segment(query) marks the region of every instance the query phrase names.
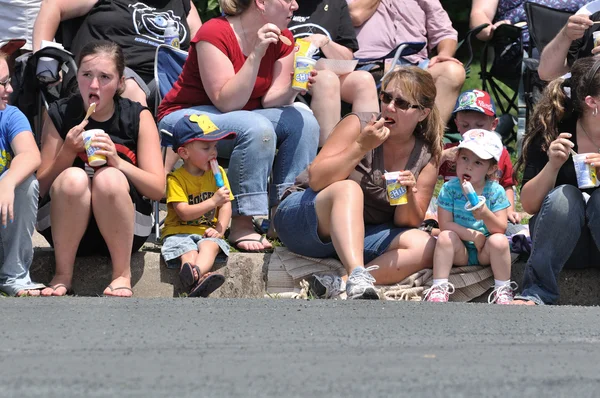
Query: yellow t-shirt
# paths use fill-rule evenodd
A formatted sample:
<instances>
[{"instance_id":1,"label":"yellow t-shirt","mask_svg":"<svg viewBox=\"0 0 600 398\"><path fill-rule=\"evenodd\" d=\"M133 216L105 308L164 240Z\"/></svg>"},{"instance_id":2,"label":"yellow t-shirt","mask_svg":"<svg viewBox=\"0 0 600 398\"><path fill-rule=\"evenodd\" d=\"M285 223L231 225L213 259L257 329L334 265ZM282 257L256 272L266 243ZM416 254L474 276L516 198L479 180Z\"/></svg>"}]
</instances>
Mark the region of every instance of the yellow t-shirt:
<instances>
[{"instance_id":1,"label":"yellow t-shirt","mask_svg":"<svg viewBox=\"0 0 600 398\"><path fill-rule=\"evenodd\" d=\"M206 213L198 219L190 221L181 221L173 207L173 203L186 202L191 205L202 202L211 198L218 189L212 171L207 171L201 176L195 176L186 171L184 167L181 167L167 175L167 203L168 213L162 231L162 237L177 234L194 234L203 235L208 228L215 226L218 219L218 209L216 208ZM226 187L231 191L227 177L223 168L219 167L221 173ZM234 196L230 193L230 199L233 200Z\"/></svg>"}]
</instances>

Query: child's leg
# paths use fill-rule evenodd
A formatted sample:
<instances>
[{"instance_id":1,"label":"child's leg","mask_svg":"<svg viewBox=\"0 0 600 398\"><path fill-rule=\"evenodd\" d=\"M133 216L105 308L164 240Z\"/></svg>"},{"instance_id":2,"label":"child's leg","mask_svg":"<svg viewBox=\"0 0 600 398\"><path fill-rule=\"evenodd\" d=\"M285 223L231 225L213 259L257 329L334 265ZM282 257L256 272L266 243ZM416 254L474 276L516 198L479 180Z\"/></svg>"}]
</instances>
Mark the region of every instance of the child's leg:
<instances>
[{"instance_id":1,"label":"child's leg","mask_svg":"<svg viewBox=\"0 0 600 398\"><path fill-rule=\"evenodd\" d=\"M433 272L433 282L432 287L424 292L424 300L431 302L448 302L450 294L454 293L454 286L447 281L453 264L462 265L468 265L468 253L466 247L460 238L454 231L441 231L437 240L434 253Z\"/></svg>"},{"instance_id":2,"label":"child's leg","mask_svg":"<svg viewBox=\"0 0 600 398\"><path fill-rule=\"evenodd\" d=\"M181 254L180 261L182 267L184 263L195 264L198 256L198 252L194 250L184 253L182 256Z\"/></svg>"},{"instance_id":3,"label":"child's leg","mask_svg":"<svg viewBox=\"0 0 600 398\"><path fill-rule=\"evenodd\" d=\"M213 265L216 257L220 250L219 246L216 242L209 240L202 240L198 245L198 254L196 258L195 268L200 270L200 277L197 284L192 288L189 294L190 297L207 297L224 283L225 279L223 275L215 274L209 272Z\"/></svg>"},{"instance_id":4,"label":"child's leg","mask_svg":"<svg viewBox=\"0 0 600 398\"><path fill-rule=\"evenodd\" d=\"M478 257L480 264L491 264L492 271L494 275L495 281L494 289L490 294L488 298L488 303L505 304L509 304L513 301L514 295L514 291L517 287L516 283L510 281L511 268L510 249L508 240L504 234L497 233L488 237L484 246Z\"/></svg>"},{"instance_id":5,"label":"child's leg","mask_svg":"<svg viewBox=\"0 0 600 398\"><path fill-rule=\"evenodd\" d=\"M478 257L480 264L485 265L490 264L495 279L501 281L506 281L510 280L511 270L511 265L510 248L508 240L504 234L497 233L488 237L484 246Z\"/></svg>"},{"instance_id":6,"label":"child's leg","mask_svg":"<svg viewBox=\"0 0 600 398\"><path fill-rule=\"evenodd\" d=\"M433 276L434 280L439 279L443 279L447 280L453 265L468 265L468 255L466 247L460 238L454 231L441 231L438 237L434 253L433 272Z\"/></svg>"},{"instance_id":7,"label":"child's leg","mask_svg":"<svg viewBox=\"0 0 600 398\"><path fill-rule=\"evenodd\" d=\"M208 240L202 240L198 245L198 250L195 265L199 267L201 273L200 277L205 274L211 270L214 263L215 259L218 254L220 250L219 246L216 242Z\"/></svg>"}]
</instances>

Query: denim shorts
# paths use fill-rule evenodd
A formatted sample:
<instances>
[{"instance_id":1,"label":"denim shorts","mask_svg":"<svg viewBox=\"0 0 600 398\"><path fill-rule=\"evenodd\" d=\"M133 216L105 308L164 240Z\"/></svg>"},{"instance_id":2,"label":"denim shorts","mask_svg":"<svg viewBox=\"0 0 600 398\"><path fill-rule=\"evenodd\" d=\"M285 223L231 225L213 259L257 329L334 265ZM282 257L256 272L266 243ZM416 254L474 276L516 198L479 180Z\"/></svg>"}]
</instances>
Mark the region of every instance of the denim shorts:
<instances>
[{"instance_id":1,"label":"denim shorts","mask_svg":"<svg viewBox=\"0 0 600 398\"><path fill-rule=\"evenodd\" d=\"M177 234L173 235L170 235L164 238L161 251L163 257L168 268L173 269L178 269L181 265L179 259L185 253L192 251L198 251L198 245L203 241L212 241L218 244L222 252L227 256L229 255L229 245L225 240L217 238L204 238L203 236L196 234Z\"/></svg>"},{"instance_id":2,"label":"denim shorts","mask_svg":"<svg viewBox=\"0 0 600 398\"><path fill-rule=\"evenodd\" d=\"M279 205L273 220L278 236L288 249L296 253L307 256L320 258L337 257L335 249L331 241L323 242L317 232L318 221L315 206L315 201L317 194L311 188L301 192L295 192L286 197ZM389 246L395 237L412 228L398 228L392 222L379 225L365 225L364 256L364 263L367 264L387 251Z\"/></svg>"}]
</instances>

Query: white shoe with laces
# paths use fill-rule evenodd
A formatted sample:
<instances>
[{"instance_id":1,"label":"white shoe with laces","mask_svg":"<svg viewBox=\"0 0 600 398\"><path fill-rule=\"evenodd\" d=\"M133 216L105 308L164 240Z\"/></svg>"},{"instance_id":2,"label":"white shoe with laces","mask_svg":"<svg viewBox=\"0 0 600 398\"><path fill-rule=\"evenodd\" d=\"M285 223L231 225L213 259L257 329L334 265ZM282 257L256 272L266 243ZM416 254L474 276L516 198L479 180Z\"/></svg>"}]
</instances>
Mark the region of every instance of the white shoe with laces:
<instances>
[{"instance_id":1,"label":"white shoe with laces","mask_svg":"<svg viewBox=\"0 0 600 398\"><path fill-rule=\"evenodd\" d=\"M346 287L344 282L340 276L329 274L313 274L315 280L312 289L313 293L319 298L326 299L331 299L339 297L344 292Z\"/></svg>"},{"instance_id":2,"label":"white shoe with laces","mask_svg":"<svg viewBox=\"0 0 600 398\"><path fill-rule=\"evenodd\" d=\"M428 289L424 291L423 301L431 302L448 302L450 294L454 293L455 289L453 284L447 282L441 284L435 285Z\"/></svg>"},{"instance_id":3,"label":"white shoe with laces","mask_svg":"<svg viewBox=\"0 0 600 398\"><path fill-rule=\"evenodd\" d=\"M498 287L495 287L488 297L488 303L492 304L496 304L505 305L509 304L513 301L514 297L514 291L518 289L518 285L515 281L510 281L510 282Z\"/></svg>"},{"instance_id":4,"label":"white shoe with laces","mask_svg":"<svg viewBox=\"0 0 600 398\"><path fill-rule=\"evenodd\" d=\"M380 268L376 264L367 268L362 267L358 267L354 269L348 278L346 285L347 299L369 299L378 300L379 296L374 286L376 280L369 272Z\"/></svg>"}]
</instances>

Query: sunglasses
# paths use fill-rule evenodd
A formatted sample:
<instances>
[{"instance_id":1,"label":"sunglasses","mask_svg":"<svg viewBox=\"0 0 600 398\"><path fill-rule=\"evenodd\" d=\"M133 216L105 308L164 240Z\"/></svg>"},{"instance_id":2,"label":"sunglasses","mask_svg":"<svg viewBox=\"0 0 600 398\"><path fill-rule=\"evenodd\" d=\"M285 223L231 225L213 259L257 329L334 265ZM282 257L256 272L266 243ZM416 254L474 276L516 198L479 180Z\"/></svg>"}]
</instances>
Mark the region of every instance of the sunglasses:
<instances>
[{"instance_id":1,"label":"sunglasses","mask_svg":"<svg viewBox=\"0 0 600 398\"><path fill-rule=\"evenodd\" d=\"M8 77L6 80L2 81L0 81L0 85L2 85L5 89L6 87L6 86L10 84L12 79L10 78L12 77Z\"/></svg>"},{"instance_id":2,"label":"sunglasses","mask_svg":"<svg viewBox=\"0 0 600 398\"><path fill-rule=\"evenodd\" d=\"M420 105L414 105L405 100L401 98L395 98L390 94L384 91L381 91L379 97L382 103L387 104L393 101L395 108L402 110L407 110L413 108L420 108Z\"/></svg>"}]
</instances>

